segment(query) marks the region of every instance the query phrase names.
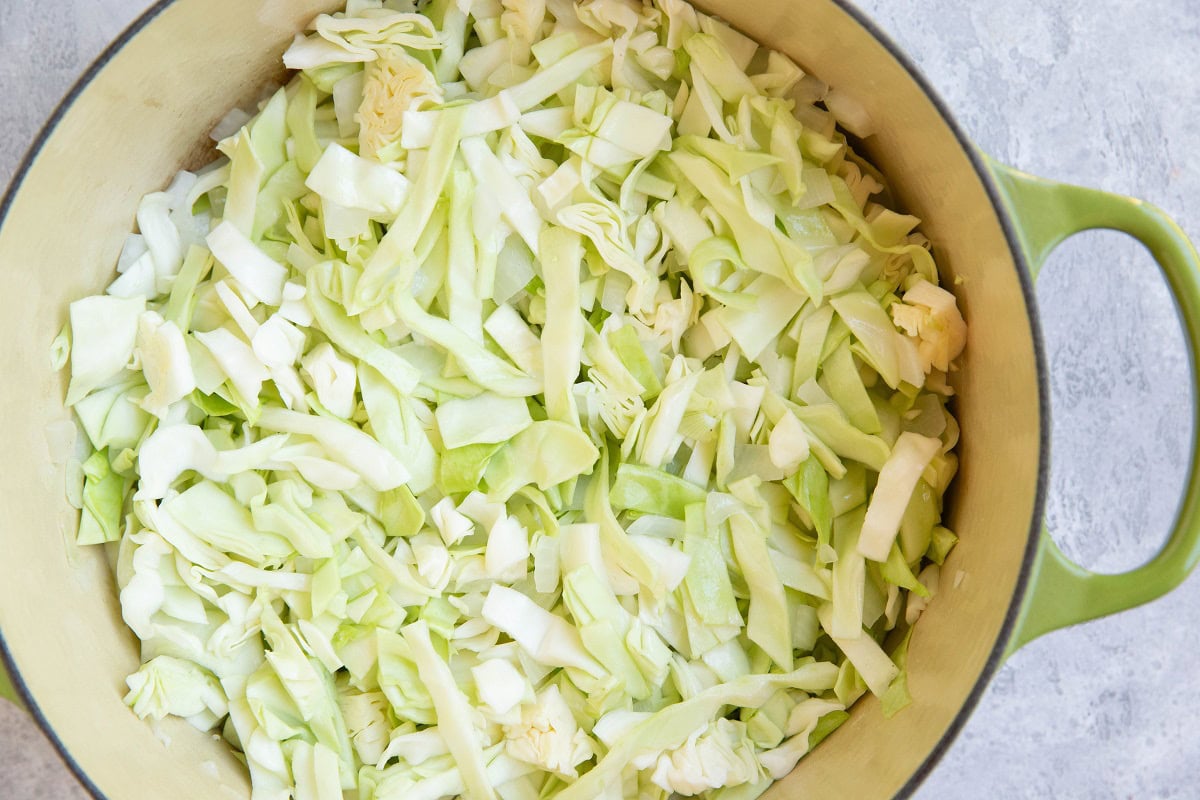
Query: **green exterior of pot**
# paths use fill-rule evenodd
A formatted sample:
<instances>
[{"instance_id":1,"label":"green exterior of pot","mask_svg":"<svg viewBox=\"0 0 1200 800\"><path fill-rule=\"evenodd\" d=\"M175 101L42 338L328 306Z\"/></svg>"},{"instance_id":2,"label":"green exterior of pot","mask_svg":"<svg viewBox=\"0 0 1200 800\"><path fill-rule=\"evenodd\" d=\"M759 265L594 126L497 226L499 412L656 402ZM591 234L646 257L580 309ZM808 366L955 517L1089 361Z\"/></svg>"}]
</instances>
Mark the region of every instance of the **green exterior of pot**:
<instances>
[{"instance_id":1,"label":"green exterior of pot","mask_svg":"<svg viewBox=\"0 0 1200 800\"><path fill-rule=\"evenodd\" d=\"M0 664L0 697L8 700L18 705L22 705L16 693L12 683L3 664Z\"/></svg>"},{"instance_id":2,"label":"green exterior of pot","mask_svg":"<svg viewBox=\"0 0 1200 800\"><path fill-rule=\"evenodd\" d=\"M1018 234L1034 279L1052 251L1064 240L1084 230L1109 229L1129 234L1146 246L1164 274L1181 317L1193 369L1191 376L1193 396L1200 396L1200 380L1195 367L1200 346L1200 257L1181 229L1157 207L1132 198L1041 179L1000 164L985 156ZM1144 565L1122 574L1096 574L1077 565L1064 555L1045 529L1041 534L1024 602L1005 652L1005 657L1042 634L1148 603L1177 587L1200 561L1200 477L1196 470L1197 436L1200 422L1193 422L1192 455L1184 495L1170 535L1162 549Z\"/></svg>"}]
</instances>

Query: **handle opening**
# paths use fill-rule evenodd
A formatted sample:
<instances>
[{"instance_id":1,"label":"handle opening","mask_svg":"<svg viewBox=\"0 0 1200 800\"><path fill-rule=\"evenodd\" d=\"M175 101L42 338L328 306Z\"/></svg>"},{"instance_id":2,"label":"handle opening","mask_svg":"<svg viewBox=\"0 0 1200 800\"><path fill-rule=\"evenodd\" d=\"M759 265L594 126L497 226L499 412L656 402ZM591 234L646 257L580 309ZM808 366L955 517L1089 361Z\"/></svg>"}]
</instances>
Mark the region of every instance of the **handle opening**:
<instances>
[{"instance_id":1,"label":"handle opening","mask_svg":"<svg viewBox=\"0 0 1200 800\"><path fill-rule=\"evenodd\" d=\"M1052 456L1045 522L1065 556L1091 572L1120 573L1141 565L1158 552L1170 531L1181 495L1189 451L1192 402L1185 344L1173 299L1150 253L1141 243L1124 233L1096 229L1071 236L1053 251L1038 277L1037 290L1051 401L1050 443Z\"/></svg>"}]
</instances>

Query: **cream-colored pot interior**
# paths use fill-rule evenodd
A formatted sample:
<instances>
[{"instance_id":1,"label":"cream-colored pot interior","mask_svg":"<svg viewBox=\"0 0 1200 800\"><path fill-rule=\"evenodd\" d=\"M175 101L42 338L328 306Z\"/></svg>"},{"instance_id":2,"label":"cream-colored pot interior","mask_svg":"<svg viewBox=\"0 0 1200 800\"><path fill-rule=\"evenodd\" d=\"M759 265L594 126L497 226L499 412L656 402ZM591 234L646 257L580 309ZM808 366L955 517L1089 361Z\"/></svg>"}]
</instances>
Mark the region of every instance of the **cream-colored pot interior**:
<instances>
[{"instance_id":1,"label":"cream-colored pot interior","mask_svg":"<svg viewBox=\"0 0 1200 800\"><path fill-rule=\"evenodd\" d=\"M228 109L253 97L261 84L279 75L279 56L294 33L336 0L176 0L151 20L103 67L64 113L17 189L0 232L0 266L5 287L0 315L4 472L0 548L0 629L27 693L63 748L98 793L109 798L247 798L249 780L226 746L176 720L151 728L123 706L124 679L138 664L136 641L121 621L112 578L102 551L73 546L76 515L64 500L62 471L50 461L45 426L65 418L63 377L50 372L48 346L65 320L69 300L99 291L108 281L140 195L160 188L182 164L197 165L211 127ZM806 69L861 98L879 126L868 148L909 210L923 218L942 268L950 275L970 326L969 342L959 378L962 468L955 485L950 523L962 539L948 563L944 590L918 626L909 652L913 706L888 722L870 697L856 706L852 718L767 796L777 798L877 798L899 793L936 750L988 668L1017 590L1036 505L1040 439L1037 368L1029 314L1013 256L995 207L962 144L907 69L859 22L830 0L721 0L700 3L763 43L789 54Z\"/></svg>"}]
</instances>

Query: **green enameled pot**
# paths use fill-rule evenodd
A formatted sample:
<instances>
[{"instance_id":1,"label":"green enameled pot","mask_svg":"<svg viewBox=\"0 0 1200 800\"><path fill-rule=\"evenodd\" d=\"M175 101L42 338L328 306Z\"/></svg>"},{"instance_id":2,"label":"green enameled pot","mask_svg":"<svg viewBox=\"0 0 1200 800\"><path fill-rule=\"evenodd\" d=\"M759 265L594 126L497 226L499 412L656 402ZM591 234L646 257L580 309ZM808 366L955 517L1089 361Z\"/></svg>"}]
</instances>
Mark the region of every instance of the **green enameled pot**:
<instances>
[{"instance_id":1,"label":"green enameled pot","mask_svg":"<svg viewBox=\"0 0 1200 800\"><path fill-rule=\"evenodd\" d=\"M1047 374L1033 298L1035 272L1058 242L1083 229L1109 228L1127 232L1147 245L1170 283L1193 355L1200 339L1200 283L1196 253L1179 228L1157 209L1140 201L1034 178L989 160L968 141L913 66L868 20L838 0L707 0L698 4L862 101L880 130L867 142L867 155L888 175L905 208L920 217L969 323L969 340L956 381L962 464L949 503L950 525L962 538L946 565L944 588L916 628L908 658L914 706L887 722L870 696L856 705L850 719L767 797L879 798L910 793L945 751L1005 656L1042 633L1153 600L1183 581L1200 556L1199 484L1193 467L1171 537L1150 563L1123 575L1096 575L1071 564L1043 531L1042 510L1048 471ZM123 706L124 678L139 664L136 640L121 620L112 576L102 551L73 545L77 515L64 500L62 468L51 462L46 425L65 418L63 376L51 371L47 348L64 321L69 301L106 286L141 195L161 188L179 167L201 164L212 124L278 74L281 53L294 34L336 0L175 0L158 3L107 51L60 106L0 206L0 267L7 290L0 299L1 405L8 421L0 433L5 479L0 495L0 649L13 681L0 686L33 714L86 786L99 798L247 798L246 772L225 744L174 719L150 727Z\"/></svg>"}]
</instances>

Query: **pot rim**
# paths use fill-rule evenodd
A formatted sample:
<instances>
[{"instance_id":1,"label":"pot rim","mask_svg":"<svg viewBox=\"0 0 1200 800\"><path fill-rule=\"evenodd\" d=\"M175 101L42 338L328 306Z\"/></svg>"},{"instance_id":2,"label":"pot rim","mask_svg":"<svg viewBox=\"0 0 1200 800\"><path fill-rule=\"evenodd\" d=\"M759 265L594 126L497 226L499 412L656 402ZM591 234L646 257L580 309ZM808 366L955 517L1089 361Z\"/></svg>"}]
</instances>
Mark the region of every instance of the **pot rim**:
<instances>
[{"instance_id":1,"label":"pot rim","mask_svg":"<svg viewBox=\"0 0 1200 800\"><path fill-rule=\"evenodd\" d=\"M1038 387L1039 435L1038 469L1033 508L1024 555L1010 604L987 659L975 683L945 732L894 797L909 798L942 760L975 709L996 672L1004 662L1006 646L1013 633L1029 586L1030 575L1041 533L1048 484L1050 432L1049 378L1031 267L994 178L980 152L950 112L949 107L916 64L874 20L849 0L831 0L884 48L916 83L961 147L980 180L999 221L1015 265L1031 331ZM135 37L177 0L157 0L116 37L94 60L60 100L16 168L0 201L0 230L32 166L68 111L110 61ZM110 800L89 777L54 730L22 678L0 630L0 667L7 672L15 691L43 733L81 785L97 800Z\"/></svg>"}]
</instances>

